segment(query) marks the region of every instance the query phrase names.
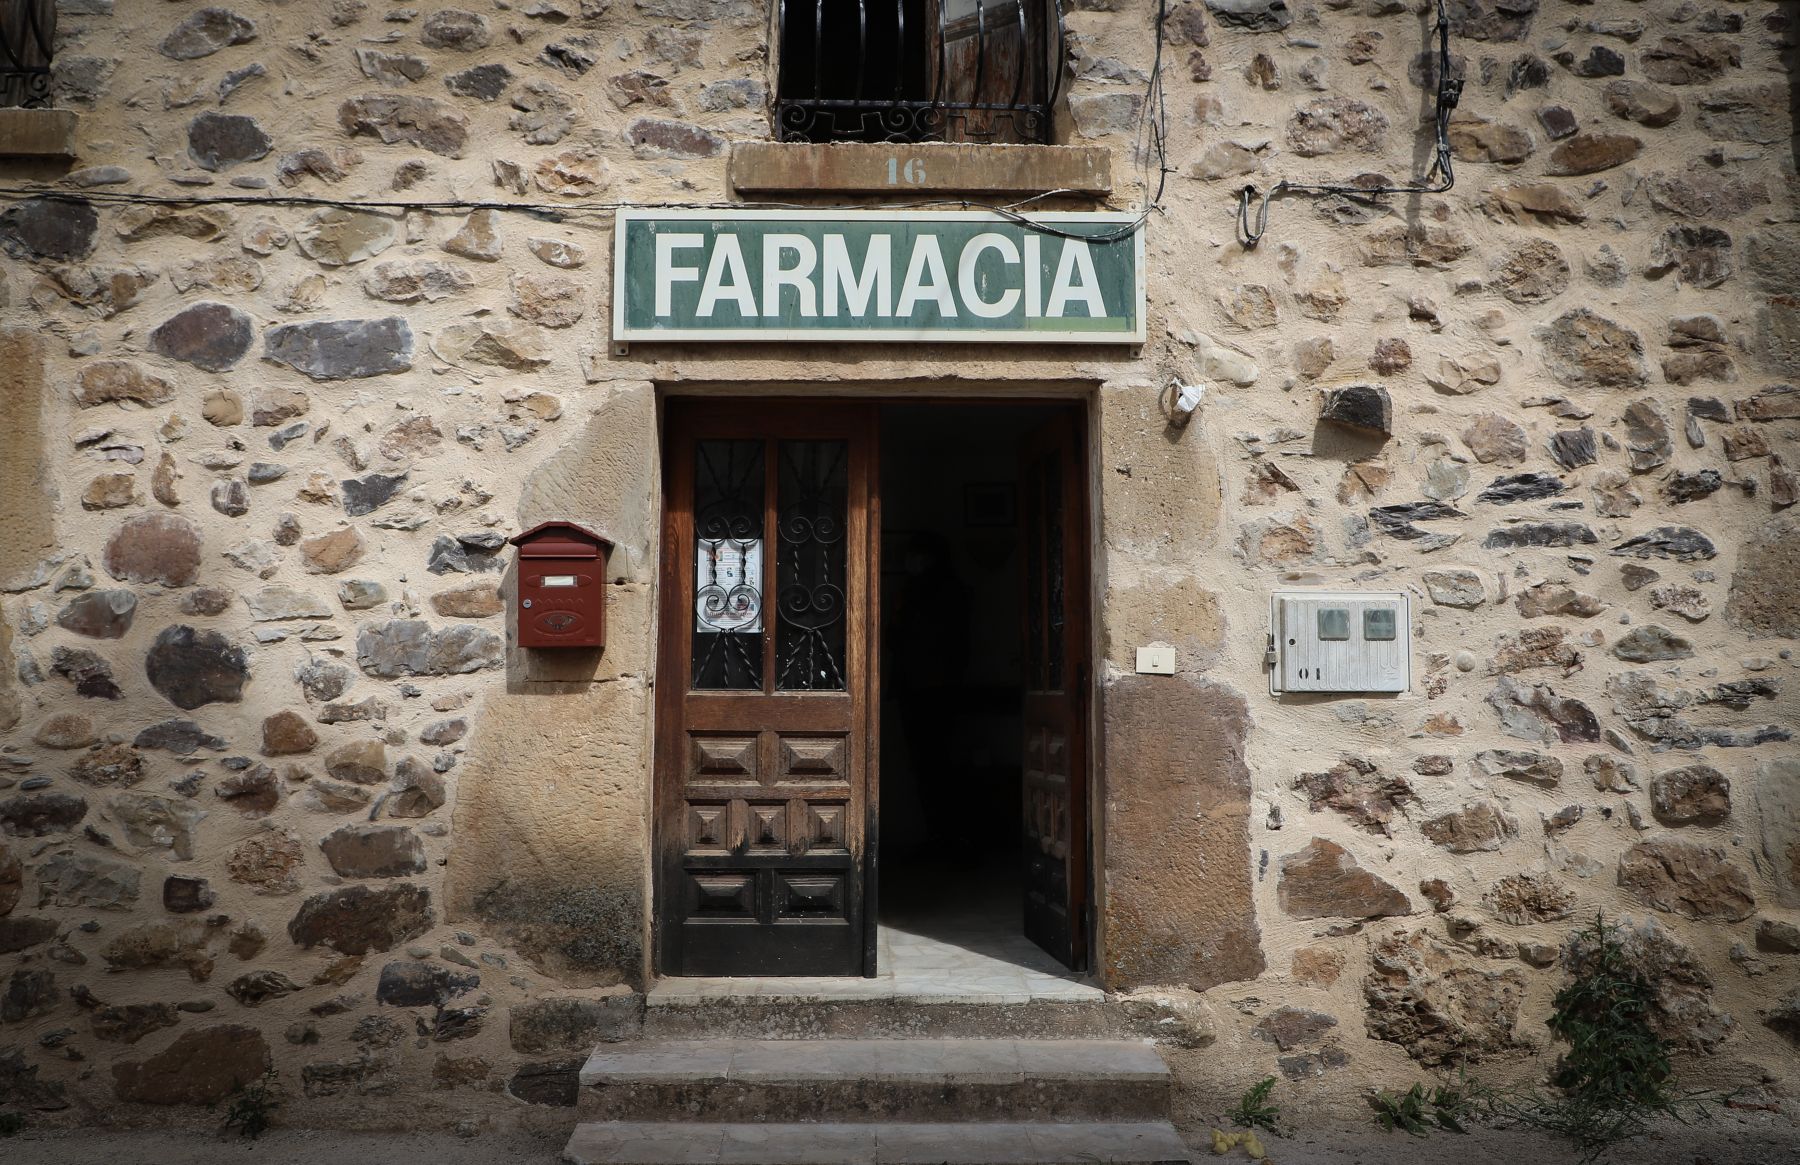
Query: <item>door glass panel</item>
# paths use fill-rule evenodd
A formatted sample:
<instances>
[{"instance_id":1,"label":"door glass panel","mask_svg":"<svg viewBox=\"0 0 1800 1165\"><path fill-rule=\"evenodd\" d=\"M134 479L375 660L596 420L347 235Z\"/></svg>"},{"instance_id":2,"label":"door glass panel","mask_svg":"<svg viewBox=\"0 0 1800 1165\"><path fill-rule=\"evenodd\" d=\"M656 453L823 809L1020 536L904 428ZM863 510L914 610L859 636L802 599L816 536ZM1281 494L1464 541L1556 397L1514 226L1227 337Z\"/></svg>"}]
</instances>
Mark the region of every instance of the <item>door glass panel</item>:
<instances>
[{"instance_id":1,"label":"door glass panel","mask_svg":"<svg viewBox=\"0 0 1800 1165\"><path fill-rule=\"evenodd\" d=\"M692 685L694 689L761 690L763 650L764 442L757 440L704 440L696 442L694 517L696 541L694 633L692 639Z\"/></svg>"},{"instance_id":2,"label":"door glass panel","mask_svg":"<svg viewBox=\"0 0 1800 1165\"><path fill-rule=\"evenodd\" d=\"M849 452L847 442L839 440L791 440L778 442L778 545L776 555L777 602L776 685L779 690L844 690L846 669L846 550Z\"/></svg>"}]
</instances>

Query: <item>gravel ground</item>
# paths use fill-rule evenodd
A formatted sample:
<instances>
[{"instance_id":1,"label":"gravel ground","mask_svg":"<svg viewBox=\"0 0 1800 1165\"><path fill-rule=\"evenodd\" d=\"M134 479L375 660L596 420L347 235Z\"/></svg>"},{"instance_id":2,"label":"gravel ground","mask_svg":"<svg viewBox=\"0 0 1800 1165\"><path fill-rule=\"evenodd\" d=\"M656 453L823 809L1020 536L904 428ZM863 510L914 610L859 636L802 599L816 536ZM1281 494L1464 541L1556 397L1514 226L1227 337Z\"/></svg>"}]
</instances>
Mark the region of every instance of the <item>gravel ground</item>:
<instances>
[{"instance_id":1,"label":"gravel ground","mask_svg":"<svg viewBox=\"0 0 1800 1165\"><path fill-rule=\"evenodd\" d=\"M101 1132L84 1130L29 1132L0 1142L0 1163L7 1165L437 1165L556 1165L565 1136L515 1131L485 1132L467 1139L450 1134L405 1134L279 1129L254 1142L207 1133L160 1130ZM1573 1165L1577 1155L1562 1143L1529 1134L1483 1130L1462 1137L1443 1134L1417 1139L1364 1127L1306 1130L1288 1138L1267 1137L1264 1142L1272 1165ZM1730 1112L1694 1129L1675 1127L1627 1146L1603 1160L1611 1165L1800 1165L1800 1129L1791 1118L1772 1114ZM1195 1163L1248 1161L1241 1148L1219 1158L1201 1148L1194 1153Z\"/></svg>"},{"instance_id":2,"label":"gravel ground","mask_svg":"<svg viewBox=\"0 0 1800 1165\"><path fill-rule=\"evenodd\" d=\"M0 1142L0 1162L12 1165L323 1165L556 1165L565 1138L542 1139L523 1133L486 1133L467 1139L451 1134L404 1134L278 1129L252 1141L214 1134L163 1130L100 1132L78 1130L23 1134Z\"/></svg>"}]
</instances>

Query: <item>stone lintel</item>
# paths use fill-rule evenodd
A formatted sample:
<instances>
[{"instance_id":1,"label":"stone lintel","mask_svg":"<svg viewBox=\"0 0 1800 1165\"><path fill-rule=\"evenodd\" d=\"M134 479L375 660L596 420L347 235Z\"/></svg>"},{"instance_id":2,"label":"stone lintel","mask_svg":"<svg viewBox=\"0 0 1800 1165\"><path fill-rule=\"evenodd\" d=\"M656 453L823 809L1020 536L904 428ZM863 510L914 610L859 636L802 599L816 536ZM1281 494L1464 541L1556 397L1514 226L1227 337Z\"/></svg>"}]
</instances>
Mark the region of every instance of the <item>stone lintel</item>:
<instances>
[{"instance_id":1,"label":"stone lintel","mask_svg":"<svg viewBox=\"0 0 1800 1165\"><path fill-rule=\"evenodd\" d=\"M732 188L739 193L818 191L870 193L953 193L964 192L1035 193L1058 190L1100 195L1112 192L1111 151L1103 147L942 143L897 144L740 142L732 145L729 171Z\"/></svg>"},{"instance_id":2,"label":"stone lintel","mask_svg":"<svg viewBox=\"0 0 1800 1165\"><path fill-rule=\"evenodd\" d=\"M76 154L76 134L79 117L73 110L28 108L0 108L0 157L38 157L73 158Z\"/></svg>"}]
</instances>

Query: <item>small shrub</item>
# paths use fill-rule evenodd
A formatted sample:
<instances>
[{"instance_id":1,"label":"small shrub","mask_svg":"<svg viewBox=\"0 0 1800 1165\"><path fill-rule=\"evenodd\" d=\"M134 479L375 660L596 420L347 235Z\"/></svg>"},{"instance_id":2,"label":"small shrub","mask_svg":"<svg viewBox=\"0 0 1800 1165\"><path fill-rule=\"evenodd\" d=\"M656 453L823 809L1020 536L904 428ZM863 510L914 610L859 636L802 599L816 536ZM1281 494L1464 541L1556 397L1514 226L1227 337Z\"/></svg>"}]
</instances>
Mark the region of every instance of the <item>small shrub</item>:
<instances>
[{"instance_id":1,"label":"small shrub","mask_svg":"<svg viewBox=\"0 0 1800 1165\"><path fill-rule=\"evenodd\" d=\"M1270 1076L1255 1084L1243 1094L1236 1107L1226 1114L1231 1123L1240 1128L1260 1128L1271 1133L1278 1133L1279 1106L1267 1102L1276 1082L1276 1077Z\"/></svg>"},{"instance_id":2,"label":"small shrub","mask_svg":"<svg viewBox=\"0 0 1800 1165\"><path fill-rule=\"evenodd\" d=\"M254 1140L271 1127L273 1114L285 1102L285 1092L271 1069L257 1080L246 1085L230 1097L222 1126L222 1131L237 1131L241 1136Z\"/></svg>"},{"instance_id":3,"label":"small shrub","mask_svg":"<svg viewBox=\"0 0 1800 1165\"><path fill-rule=\"evenodd\" d=\"M10 1137L16 1135L24 1130L26 1123L26 1119L23 1113L10 1111L0 1112L0 1137Z\"/></svg>"},{"instance_id":4,"label":"small shrub","mask_svg":"<svg viewBox=\"0 0 1800 1165\"><path fill-rule=\"evenodd\" d=\"M1646 1134L1657 1119L1671 1118L1683 1124L1710 1117L1707 1106L1724 1095L1676 1091L1668 1043L1651 1028L1650 1017L1657 990L1632 963L1618 927L1597 914L1594 923L1574 936L1583 952L1571 981L1557 993L1547 1025L1557 1039L1568 1046L1548 1081L1555 1091L1547 1096L1534 1090L1486 1094L1482 1105L1496 1117L1563 1136L1573 1142L1583 1163L1595 1161L1619 1143Z\"/></svg>"}]
</instances>

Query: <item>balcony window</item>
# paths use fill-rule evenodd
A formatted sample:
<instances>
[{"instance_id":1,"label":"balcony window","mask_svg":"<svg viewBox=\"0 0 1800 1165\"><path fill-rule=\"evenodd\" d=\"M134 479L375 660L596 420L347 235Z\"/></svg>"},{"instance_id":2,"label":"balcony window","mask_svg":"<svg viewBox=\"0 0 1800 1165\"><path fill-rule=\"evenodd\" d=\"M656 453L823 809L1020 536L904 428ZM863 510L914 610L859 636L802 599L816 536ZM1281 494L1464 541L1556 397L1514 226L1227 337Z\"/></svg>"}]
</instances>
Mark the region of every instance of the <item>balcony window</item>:
<instances>
[{"instance_id":1,"label":"balcony window","mask_svg":"<svg viewBox=\"0 0 1800 1165\"><path fill-rule=\"evenodd\" d=\"M56 22L55 0L0 0L0 107L48 107L51 95L51 64Z\"/></svg>"},{"instance_id":2,"label":"balcony window","mask_svg":"<svg viewBox=\"0 0 1800 1165\"><path fill-rule=\"evenodd\" d=\"M779 72L776 131L782 141L1048 143L1066 47L1059 0L779 0Z\"/></svg>"}]
</instances>

